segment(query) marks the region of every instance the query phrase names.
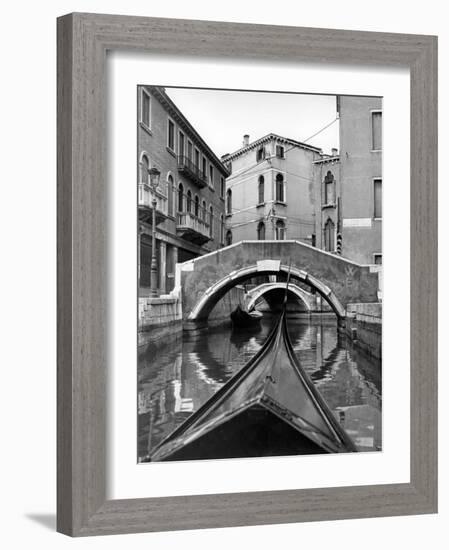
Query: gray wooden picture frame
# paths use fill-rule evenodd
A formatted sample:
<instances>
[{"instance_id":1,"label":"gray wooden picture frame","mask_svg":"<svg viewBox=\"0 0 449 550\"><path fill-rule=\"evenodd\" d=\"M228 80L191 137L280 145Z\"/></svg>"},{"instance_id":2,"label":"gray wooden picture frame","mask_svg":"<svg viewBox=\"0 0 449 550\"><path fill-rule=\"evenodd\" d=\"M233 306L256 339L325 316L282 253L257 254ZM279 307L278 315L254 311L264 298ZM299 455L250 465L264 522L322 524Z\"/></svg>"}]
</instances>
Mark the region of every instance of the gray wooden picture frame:
<instances>
[{"instance_id":1,"label":"gray wooden picture frame","mask_svg":"<svg viewBox=\"0 0 449 550\"><path fill-rule=\"evenodd\" d=\"M58 412L58 446L57 531L75 536L236 526L428 513L437 512L437 38L432 36L380 33L75 13L58 18ZM409 483L379 485L119 500L106 500L106 382L108 362L107 345L107 238L106 117L106 54L108 50L131 50L139 52L216 57L400 66L409 67L411 74L411 414L411 478Z\"/></svg>"}]
</instances>

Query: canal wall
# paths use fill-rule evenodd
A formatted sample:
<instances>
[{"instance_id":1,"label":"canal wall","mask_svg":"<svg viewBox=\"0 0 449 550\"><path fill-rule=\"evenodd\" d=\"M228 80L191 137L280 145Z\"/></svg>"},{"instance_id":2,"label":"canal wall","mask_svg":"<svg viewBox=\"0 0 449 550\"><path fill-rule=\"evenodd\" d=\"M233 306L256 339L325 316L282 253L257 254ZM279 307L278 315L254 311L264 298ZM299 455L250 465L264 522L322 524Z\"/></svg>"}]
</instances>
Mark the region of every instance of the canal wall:
<instances>
[{"instance_id":1,"label":"canal wall","mask_svg":"<svg viewBox=\"0 0 449 550\"><path fill-rule=\"evenodd\" d=\"M346 333L356 347L357 347L368 355L381 360L382 354L382 303L358 303L356 304L348 304L347 309L347 314L345 322L345 329Z\"/></svg>"},{"instance_id":2,"label":"canal wall","mask_svg":"<svg viewBox=\"0 0 449 550\"><path fill-rule=\"evenodd\" d=\"M167 337L182 331L182 306L181 299L175 294L173 294L157 297L139 297L139 303L138 344L139 346L166 341Z\"/></svg>"},{"instance_id":3,"label":"canal wall","mask_svg":"<svg viewBox=\"0 0 449 550\"><path fill-rule=\"evenodd\" d=\"M176 289L169 294L158 297L139 297L139 345L146 345L149 343L155 343L166 338L179 331L202 328L197 326L191 327L186 323L183 324L182 313L182 301L179 293ZM230 313L240 304L244 304L245 291L242 286L236 286L229 291L216 305L210 313L206 326L218 326L224 323L230 322Z\"/></svg>"}]
</instances>

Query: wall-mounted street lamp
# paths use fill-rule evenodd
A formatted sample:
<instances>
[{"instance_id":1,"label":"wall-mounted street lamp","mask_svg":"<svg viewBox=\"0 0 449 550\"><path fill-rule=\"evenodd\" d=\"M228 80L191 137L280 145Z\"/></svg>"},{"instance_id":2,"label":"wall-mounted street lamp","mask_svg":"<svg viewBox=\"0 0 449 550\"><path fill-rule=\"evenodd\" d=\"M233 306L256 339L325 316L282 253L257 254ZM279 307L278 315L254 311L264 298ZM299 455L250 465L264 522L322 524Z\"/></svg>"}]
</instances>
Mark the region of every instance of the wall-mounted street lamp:
<instances>
[{"instance_id":1,"label":"wall-mounted street lamp","mask_svg":"<svg viewBox=\"0 0 449 550\"><path fill-rule=\"evenodd\" d=\"M149 170L150 182L150 187L152 191L152 200L151 204L152 208L152 252L150 274L151 293L149 294L153 297L157 297L157 274L156 241L156 211L157 203L156 192L159 186L161 172L155 167L154 167Z\"/></svg>"}]
</instances>

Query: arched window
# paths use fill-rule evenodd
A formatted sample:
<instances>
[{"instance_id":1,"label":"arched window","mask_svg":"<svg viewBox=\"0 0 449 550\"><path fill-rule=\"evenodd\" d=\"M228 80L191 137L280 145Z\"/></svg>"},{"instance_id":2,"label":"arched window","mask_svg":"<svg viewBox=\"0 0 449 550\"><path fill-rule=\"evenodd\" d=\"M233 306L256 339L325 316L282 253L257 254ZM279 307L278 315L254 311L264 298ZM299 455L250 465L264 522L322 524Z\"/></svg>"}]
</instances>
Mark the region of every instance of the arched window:
<instances>
[{"instance_id":1,"label":"arched window","mask_svg":"<svg viewBox=\"0 0 449 550\"><path fill-rule=\"evenodd\" d=\"M283 202L285 202L284 183L284 179L282 174L278 173L276 176L276 201Z\"/></svg>"},{"instance_id":2,"label":"arched window","mask_svg":"<svg viewBox=\"0 0 449 550\"><path fill-rule=\"evenodd\" d=\"M262 176L260 176L258 180L258 204L263 204L264 202L264 177Z\"/></svg>"},{"instance_id":3,"label":"arched window","mask_svg":"<svg viewBox=\"0 0 449 550\"><path fill-rule=\"evenodd\" d=\"M182 183L180 183L178 187L178 212L183 212L184 210L184 189Z\"/></svg>"},{"instance_id":4,"label":"arched window","mask_svg":"<svg viewBox=\"0 0 449 550\"><path fill-rule=\"evenodd\" d=\"M228 246L232 244L232 231L230 230L229 229L226 233L226 246Z\"/></svg>"},{"instance_id":5,"label":"arched window","mask_svg":"<svg viewBox=\"0 0 449 550\"><path fill-rule=\"evenodd\" d=\"M203 200L202 202L202 206L200 214L200 217L203 221L207 223L207 214L206 205L206 201Z\"/></svg>"},{"instance_id":6,"label":"arched window","mask_svg":"<svg viewBox=\"0 0 449 550\"><path fill-rule=\"evenodd\" d=\"M213 214L213 208L214 207L210 206L209 219L209 236L212 237L213 237L213 219L214 221Z\"/></svg>"},{"instance_id":7,"label":"arched window","mask_svg":"<svg viewBox=\"0 0 449 550\"><path fill-rule=\"evenodd\" d=\"M285 222L282 220L277 220L276 225L276 240L285 240Z\"/></svg>"},{"instance_id":8,"label":"arched window","mask_svg":"<svg viewBox=\"0 0 449 550\"><path fill-rule=\"evenodd\" d=\"M168 198L168 214L173 217L173 193L174 189L173 184L173 179L171 175L169 175L168 178L167 182L168 190L167 188Z\"/></svg>"},{"instance_id":9,"label":"arched window","mask_svg":"<svg viewBox=\"0 0 449 550\"><path fill-rule=\"evenodd\" d=\"M224 242L224 221L223 214L221 214L220 217L220 244L223 244Z\"/></svg>"},{"instance_id":10,"label":"arched window","mask_svg":"<svg viewBox=\"0 0 449 550\"><path fill-rule=\"evenodd\" d=\"M264 222L260 221L257 227L257 236L258 240L265 240L265 226Z\"/></svg>"},{"instance_id":11,"label":"arched window","mask_svg":"<svg viewBox=\"0 0 449 550\"><path fill-rule=\"evenodd\" d=\"M195 217L199 217L199 199L198 195L195 196L194 207L194 213Z\"/></svg>"},{"instance_id":12,"label":"arched window","mask_svg":"<svg viewBox=\"0 0 449 550\"><path fill-rule=\"evenodd\" d=\"M141 182L145 184L149 184L149 161L147 156L143 155L141 159Z\"/></svg>"},{"instance_id":13,"label":"arched window","mask_svg":"<svg viewBox=\"0 0 449 550\"><path fill-rule=\"evenodd\" d=\"M335 225L329 217L324 227L324 236L325 250L332 252L335 250Z\"/></svg>"},{"instance_id":14,"label":"arched window","mask_svg":"<svg viewBox=\"0 0 449 550\"><path fill-rule=\"evenodd\" d=\"M232 193L231 189L228 189L226 196L226 214L232 214Z\"/></svg>"},{"instance_id":15,"label":"arched window","mask_svg":"<svg viewBox=\"0 0 449 550\"><path fill-rule=\"evenodd\" d=\"M324 204L335 204L335 180L333 174L329 170L325 176L324 183Z\"/></svg>"},{"instance_id":16,"label":"arched window","mask_svg":"<svg viewBox=\"0 0 449 550\"><path fill-rule=\"evenodd\" d=\"M190 190L188 190L187 193L187 206L186 208L187 212L191 213L192 211L192 194Z\"/></svg>"}]
</instances>

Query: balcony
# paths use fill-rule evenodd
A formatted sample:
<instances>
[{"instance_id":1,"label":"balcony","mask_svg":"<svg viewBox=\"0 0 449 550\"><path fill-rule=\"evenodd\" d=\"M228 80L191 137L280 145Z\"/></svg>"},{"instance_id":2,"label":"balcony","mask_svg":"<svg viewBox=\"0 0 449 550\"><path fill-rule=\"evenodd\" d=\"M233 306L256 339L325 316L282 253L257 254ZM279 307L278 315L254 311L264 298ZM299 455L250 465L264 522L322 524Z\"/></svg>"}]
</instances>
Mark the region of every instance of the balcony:
<instances>
[{"instance_id":1,"label":"balcony","mask_svg":"<svg viewBox=\"0 0 449 550\"><path fill-rule=\"evenodd\" d=\"M188 158L184 156L178 156L178 171L200 188L203 188L207 186L208 180L207 175Z\"/></svg>"},{"instance_id":2,"label":"balcony","mask_svg":"<svg viewBox=\"0 0 449 550\"><path fill-rule=\"evenodd\" d=\"M210 225L200 218L189 212L177 212L177 220L176 231L179 236L196 244L201 245L211 239L210 230Z\"/></svg>"},{"instance_id":3,"label":"balcony","mask_svg":"<svg viewBox=\"0 0 449 550\"><path fill-rule=\"evenodd\" d=\"M156 199L156 224L162 223L167 216L167 197L157 189L154 193L149 184L143 183L138 184L138 207L139 221L150 223L152 223L152 217L153 213L152 202L154 196Z\"/></svg>"}]
</instances>

